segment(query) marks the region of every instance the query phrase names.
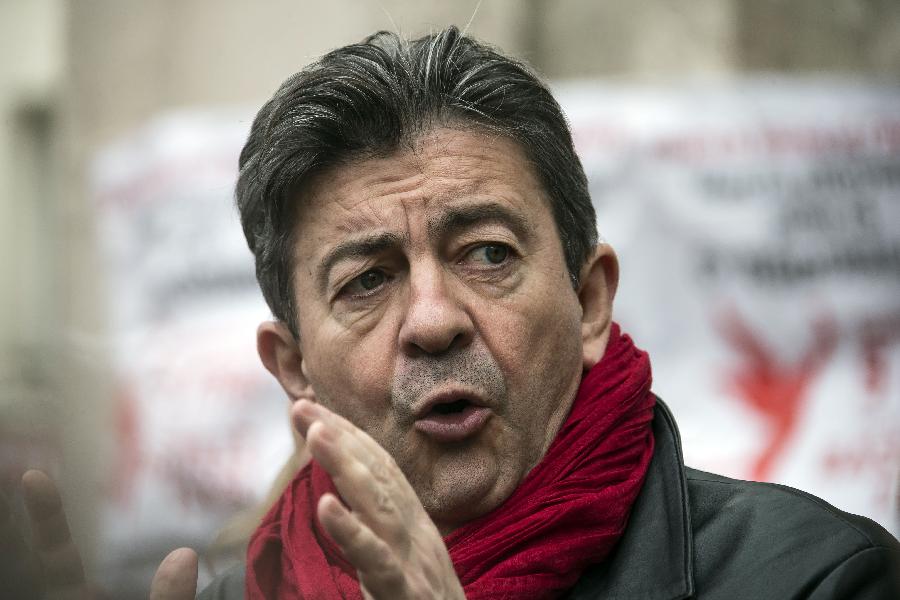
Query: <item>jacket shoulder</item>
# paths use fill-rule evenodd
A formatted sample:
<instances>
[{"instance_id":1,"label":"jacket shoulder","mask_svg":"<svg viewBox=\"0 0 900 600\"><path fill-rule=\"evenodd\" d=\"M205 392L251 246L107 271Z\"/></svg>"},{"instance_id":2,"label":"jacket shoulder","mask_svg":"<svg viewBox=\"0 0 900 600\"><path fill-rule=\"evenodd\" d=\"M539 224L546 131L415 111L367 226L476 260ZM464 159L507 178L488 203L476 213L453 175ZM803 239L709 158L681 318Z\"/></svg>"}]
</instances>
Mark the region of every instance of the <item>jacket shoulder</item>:
<instances>
[{"instance_id":1,"label":"jacket shoulder","mask_svg":"<svg viewBox=\"0 0 900 600\"><path fill-rule=\"evenodd\" d=\"M686 468L694 548L694 573L697 591L715 589L723 593L734 592L733 597L796 597L831 598L857 587L861 595L866 587L876 595L848 596L864 598L900 597L900 583L896 578L900 561L900 545L890 533L870 519L844 512L816 497L787 486L738 480Z\"/></svg>"}]
</instances>

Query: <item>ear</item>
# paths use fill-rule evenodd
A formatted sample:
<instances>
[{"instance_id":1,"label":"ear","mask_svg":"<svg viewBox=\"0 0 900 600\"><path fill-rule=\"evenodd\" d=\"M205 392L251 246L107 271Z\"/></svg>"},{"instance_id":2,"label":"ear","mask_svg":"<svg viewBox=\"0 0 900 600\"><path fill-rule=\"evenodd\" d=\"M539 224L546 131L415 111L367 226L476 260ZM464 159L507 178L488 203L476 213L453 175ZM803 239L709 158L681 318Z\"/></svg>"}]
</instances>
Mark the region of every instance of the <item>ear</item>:
<instances>
[{"instance_id":1,"label":"ear","mask_svg":"<svg viewBox=\"0 0 900 600\"><path fill-rule=\"evenodd\" d=\"M583 369L588 370L599 362L605 351L612 322L612 305L618 282L618 262L615 252L609 244L602 241L582 268L578 296L582 311L582 325Z\"/></svg>"},{"instance_id":2,"label":"ear","mask_svg":"<svg viewBox=\"0 0 900 600\"><path fill-rule=\"evenodd\" d=\"M305 365L299 345L285 324L275 321L266 321L259 325L257 332L257 349L262 362L265 367L279 382L292 402L302 398L308 399L315 402L316 398L307 374Z\"/></svg>"}]
</instances>

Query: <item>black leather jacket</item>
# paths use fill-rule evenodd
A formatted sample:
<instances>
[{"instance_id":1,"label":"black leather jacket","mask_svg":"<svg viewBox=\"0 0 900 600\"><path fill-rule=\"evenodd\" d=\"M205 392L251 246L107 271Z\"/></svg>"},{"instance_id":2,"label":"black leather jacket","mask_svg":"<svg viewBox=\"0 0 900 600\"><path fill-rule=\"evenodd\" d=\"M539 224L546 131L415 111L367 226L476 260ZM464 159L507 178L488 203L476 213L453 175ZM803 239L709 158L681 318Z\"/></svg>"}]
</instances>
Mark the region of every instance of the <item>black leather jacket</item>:
<instances>
[{"instance_id":1,"label":"black leather jacket","mask_svg":"<svg viewBox=\"0 0 900 600\"><path fill-rule=\"evenodd\" d=\"M568 598L572 600L635 598L650 600L699 599L751 599L758 600L808 598L818 600L842 598L900 600L900 544L891 534L869 519L842 512L818 498L786 486L740 481L684 467L678 430L668 408L659 401L653 423L656 446L645 484L632 511L627 529L610 559L586 572Z\"/></svg>"},{"instance_id":2,"label":"black leather jacket","mask_svg":"<svg viewBox=\"0 0 900 600\"><path fill-rule=\"evenodd\" d=\"M734 480L684 467L678 430L669 409L659 400L654 417L655 452L644 485L631 514L625 534L608 560L587 570L573 590L565 597L569 600L616 599L672 600L689 598L738 600L827 599L900 600L900 543L872 520L842 512L816 497L785 486ZM244 574L242 565L218 577L198 598L229 600L243 597Z\"/></svg>"}]
</instances>

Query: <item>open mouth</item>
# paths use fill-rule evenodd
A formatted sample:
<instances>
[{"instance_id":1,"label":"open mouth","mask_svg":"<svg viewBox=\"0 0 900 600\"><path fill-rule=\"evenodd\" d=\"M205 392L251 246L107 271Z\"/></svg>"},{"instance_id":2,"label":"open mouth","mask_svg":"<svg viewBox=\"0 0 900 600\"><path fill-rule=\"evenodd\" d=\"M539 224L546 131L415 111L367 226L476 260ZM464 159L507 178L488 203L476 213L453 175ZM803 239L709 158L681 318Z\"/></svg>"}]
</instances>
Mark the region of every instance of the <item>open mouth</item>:
<instances>
[{"instance_id":1,"label":"open mouth","mask_svg":"<svg viewBox=\"0 0 900 600\"><path fill-rule=\"evenodd\" d=\"M445 401L436 403L415 421L415 429L438 442L457 442L475 435L485 424L492 413L490 409L466 398L452 397Z\"/></svg>"},{"instance_id":2,"label":"open mouth","mask_svg":"<svg viewBox=\"0 0 900 600\"><path fill-rule=\"evenodd\" d=\"M431 412L441 415L446 415L463 412L471 403L465 399L460 399L452 402L438 404L433 407Z\"/></svg>"}]
</instances>

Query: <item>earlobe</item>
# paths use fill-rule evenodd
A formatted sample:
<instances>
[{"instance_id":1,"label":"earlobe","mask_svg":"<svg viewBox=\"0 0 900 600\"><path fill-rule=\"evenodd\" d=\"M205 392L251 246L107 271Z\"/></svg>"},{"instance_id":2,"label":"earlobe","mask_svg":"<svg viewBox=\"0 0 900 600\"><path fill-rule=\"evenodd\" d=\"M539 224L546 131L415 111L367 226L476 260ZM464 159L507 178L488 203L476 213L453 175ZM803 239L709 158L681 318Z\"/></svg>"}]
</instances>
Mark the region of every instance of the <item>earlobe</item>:
<instances>
[{"instance_id":1,"label":"earlobe","mask_svg":"<svg viewBox=\"0 0 900 600\"><path fill-rule=\"evenodd\" d=\"M316 401L315 394L308 376L307 371L299 345L288 329L283 323L275 321L266 321L259 325L257 332L257 349L261 360L266 369L278 380L292 402L302 398Z\"/></svg>"},{"instance_id":2,"label":"earlobe","mask_svg":"<svg viewBox=\"0 0 900 600\"><path fill-rule=\"evenodd\" d=\"M616 255L612 247L605 243L599 243L582 269L578 295L582 310L582 346L584 370L588 370L598 363L604 354L608 340L612 321L612 306L618 282L618 263Z\"/></svg>"}]
</instances>

